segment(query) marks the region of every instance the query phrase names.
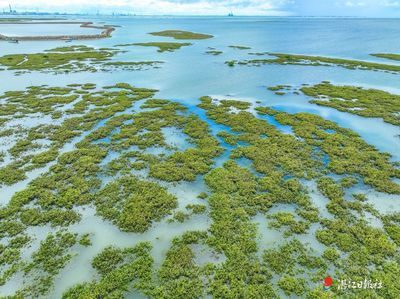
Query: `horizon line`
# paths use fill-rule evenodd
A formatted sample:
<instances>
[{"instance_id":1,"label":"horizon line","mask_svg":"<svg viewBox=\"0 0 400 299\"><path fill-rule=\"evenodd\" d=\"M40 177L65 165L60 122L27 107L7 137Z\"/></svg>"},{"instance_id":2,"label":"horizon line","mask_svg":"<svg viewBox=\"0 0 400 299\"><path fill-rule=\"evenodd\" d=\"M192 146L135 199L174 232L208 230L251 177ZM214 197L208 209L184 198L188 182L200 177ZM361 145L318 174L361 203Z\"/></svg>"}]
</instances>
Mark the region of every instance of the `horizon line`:
<instances>
[{"instance_id":1,"label":"horizon line","mask_svg":"<svg viewBox=\"0 0 400 299\"><path fill-rule=\"evenodd\" d=\"M255 15L239 14L231 16L227 14L169 14L157 14L159 13L151 14L146 14L130 12L124 13L120 12L104 13L96 13L74 12L54 12L46 11L40 12L30 11L14 12L16 13L2 12L0 10L0 16L19 16L34 15L38 16L41 15L68 15L91 16L127 16L147 16L151 17L152 16L159 17L163 16L178 17L225 17L229 18L242 17L257 17L280 18L363 18L386 19L399 19L400 16L368 16L346 15L267 15L263 14L259 15L253 14Z\"/></svg>"}]
</instances>

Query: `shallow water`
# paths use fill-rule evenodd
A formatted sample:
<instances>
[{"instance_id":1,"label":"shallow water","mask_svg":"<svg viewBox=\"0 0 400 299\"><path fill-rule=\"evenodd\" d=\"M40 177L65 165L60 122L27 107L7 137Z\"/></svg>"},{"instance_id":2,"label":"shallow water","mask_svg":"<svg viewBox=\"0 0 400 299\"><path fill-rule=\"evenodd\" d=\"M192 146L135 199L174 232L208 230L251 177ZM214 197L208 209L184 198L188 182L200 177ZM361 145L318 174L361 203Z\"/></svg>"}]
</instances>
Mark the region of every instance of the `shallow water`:
<instances>
[{"instance_id":1,"label":"shallow water","mask_svg":"<svg viewBox=\"0 0 400 299\"><path fill-rule=\"evenodd\" d=\"M8 36L37 36L46 35L50 36L61 35L67 35L90 34L97 34L101 32L101 29L89 28L84 28L80 27L80 24L0 24L0 34Z\"/></svg>"},{"instance_id":2,"label":"shallow water","mask_svg":"<svg viewBox=\"0 0 400 299\"><path fill-rule=\"evenodd\" d=\"M247 53L263 51L306 54L388 62L368 55L377 52L397 53L400 48L400 20L392 19L278 18L256 17L252 18L166 17L144 17L118 18L104 17L87 20L109 24L120 25L110 39L87 41L76 41L66 44L61 41L23 42L18 44L0 43L0 55L15 53L34 53L60 46L81 44L99 47L108 47L123 43L157 41L170 41L172 39L147 35L148 32L170 29L180 29L216 35L214 39L194 41L192 46L184 47L173 53L159 53L153 47L124 47L129 52L120 54L114 59L128 61L157 60L165 61L161 68L135 72L121 70L111 73L78 73L57 75L38 73L25 74L14 77L11 71L0 71L0 83L0 92L23 89L28 86L46 84L58 86L74 83L95 83L102 87L123 81L139 87L160 89L155 97L175 100L187 106L189 111L195 113L209 124L213 134L229 129L207 119L204 112L196 107L199 96L208 95L217 98L235 98L273 107L290 113L309 112L320 115L360 134L364 140L393 156L393 161L400 161L400 129L379 119L370 119L311 104L308 97L291 93L279 96L268 90L268 86L287 84L299 89L303 83L312 84L327 80L335 84L349 84L377 88L400 94L399 75L387 73L345 69L333 67L289 66L269 65L258 67L237 66L232 69L224 64L225 60L257 58ZM91 259L105 247L111 244L118 246L132 246L143 240L149 240L154 244L153 255L158 265L161 261L173 238L188 230L206 230L210 223L206 216L193 216L182 224L161 222L156 224L144 234L123 233L114 226L98 217L90 207L83 212L83 221L73 226L70 230L82 233L91 232L93 245L87 248L80 249L79 253L56 278L53 298L59 297L65 289L78 282L87 281L94 278L94 271L90 266ZM91 34L95 29L81 28L77 25L50 26L0 25L0 33L25 35L44 34L60 34L60 30L76 34ZM207 190L203 180L199 178L194 182L168 186L169 191L178 197L180 211L189 203L204 204L196 195ZM270 248L282 242L281 233L268 228L268 221L264 215L258 215L252 219L258 226L259 238L258 242L261 249ZM390 212L396 208L399 197L368 191L368 201L381 211ZM182 132L173 128L168 128L163 131L171 145L183 150L191 147ZM325 207L327 200L316 189L315 183L309 182L306 186L310 191L311 200L325 217L330 216ZM10 187L0 189L2 196L0 200L4 205L16 190L20 190L32 179L40 174L39 169L25 181ZM233 147L223 143L226 152L214 161L219 167L228 159L230 151ZM272 117L264 119L288 134L292 133L289 127L281 125ZM308 242L320 252L322 247L311 234L304 237L304 242ZM213 47L224 52L221 56L206 55L207 47ZM11 293L13 287L8 284L0 288L0 293L5 294ZM251 46L251 50L229 49L229 45ZM206 251L200 260L212 259L212 254ZM131 110L137 110L139 102Z\"/></svg>"}]
</instances>

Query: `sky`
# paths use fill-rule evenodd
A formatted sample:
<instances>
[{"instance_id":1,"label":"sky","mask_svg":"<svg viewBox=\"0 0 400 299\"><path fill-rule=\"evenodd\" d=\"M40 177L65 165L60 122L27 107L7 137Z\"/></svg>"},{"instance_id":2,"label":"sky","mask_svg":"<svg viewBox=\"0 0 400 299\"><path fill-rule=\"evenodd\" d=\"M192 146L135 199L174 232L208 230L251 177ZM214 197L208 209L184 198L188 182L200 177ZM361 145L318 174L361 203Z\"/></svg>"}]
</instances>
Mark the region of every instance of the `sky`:
<instances>
[{"instance_id":1,"label":"sky","mask_svg":"<svg viewBox=\"0 0 400 299\"><path fill-rule=\"evenodd\" d=\"M158 15L168 14L175 15L226 15L231 11L236 15L256 15L279 16L355 16L378 17L400 17L400 0L152 0L148 1L144 0L52 0L0 0L0 10L9 10L9 4L18 11L38 11L78 13L95 13L98 11L105 14L114 13L128 13Z\"/></svg>"}]
</instances>

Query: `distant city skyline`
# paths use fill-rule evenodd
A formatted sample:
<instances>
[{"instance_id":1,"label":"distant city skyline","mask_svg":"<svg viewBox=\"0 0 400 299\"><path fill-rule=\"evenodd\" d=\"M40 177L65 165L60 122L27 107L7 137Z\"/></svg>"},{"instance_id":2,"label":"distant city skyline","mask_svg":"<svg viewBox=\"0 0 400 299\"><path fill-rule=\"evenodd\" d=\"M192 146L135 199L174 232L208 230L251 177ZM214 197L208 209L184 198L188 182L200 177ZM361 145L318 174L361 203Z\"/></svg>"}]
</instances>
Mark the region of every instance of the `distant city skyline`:
<instances>
[{"instance_id":1,"label":"distant city skyline","mask_svg":"<svg viewBox=\"0 0 400 299\"><path fill-rule=\"evenodd\" d=\"M279 16L355 16L378 17L400 17L400 0L291 0L224 0L220 1L216 0L153 0L149 1L133 0L90 0L83 2L80 0L22 0L14 1L0 0L0 11L9 11L10 7L18 12L28 11L39 12L82 13L96 14L98 12L104 14L118 13L127 14L164 15L162 14L175 15L226 15L231 12L235 15L256 15Z\"/></svg>"}]
</instances>

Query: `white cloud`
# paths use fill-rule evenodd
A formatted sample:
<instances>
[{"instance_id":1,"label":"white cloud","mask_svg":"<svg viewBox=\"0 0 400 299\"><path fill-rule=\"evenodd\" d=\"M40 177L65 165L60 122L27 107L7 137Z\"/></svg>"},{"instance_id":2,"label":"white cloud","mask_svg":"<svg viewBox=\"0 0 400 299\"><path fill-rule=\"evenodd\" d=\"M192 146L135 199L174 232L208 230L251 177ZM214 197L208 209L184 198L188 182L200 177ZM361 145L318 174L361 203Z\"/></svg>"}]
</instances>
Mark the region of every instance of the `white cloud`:
<instances>
[{"instance_id":1,"label":"white cloud","mask_svg":"<svg viewBox=\"0 0 400 299\"><path fill-rule=\"evenodd\" d=\"M147 1L139 0L89 0L85 1L79 0L20 0L14 3L10 0L0 0L0 8L7 9L9 2L16 10L31 10L38 9L41 11L66 11L70 12L91 11L99 9L101 11L131 12L141 14L196 14L200 15L205 14L220 14L224 15L232 10L235 14L248 15L285 15L288 13L279 9L283 6L294 1L287 0L224 0L220 1L212 0L154 0Z\"/></svg>"},{"instance_id":2,"label":"white cloud","mask_svg":"<svg viewBox=\"0 0 400 299\"><path fill-rule=\"evenodd\" d=\"M361 1L347 1L345 4L346 6L351 7L361 7L366 6L366 3Z\"/></svg>"},{"instance_id":3,"label":"white cloud","mask_svg":"<svg viewBox=\"0 0 400 299\"><path fill-rule=\"evenodd\" d=\"M85 0L0 0L0 9L8 9L9 2L17 11L31 11L33 10L55 12L54 11L74 13L75 12L94 13L98 10L102 13L122 13L149 14L159 15L162 14L185 15L225 15L231 11L236 15L267 15L271 16L288 15L349 15L372 16L399 16L400 10L400 0L282 0Z\"/></svg>"},{"instance_id":4,"label":"white cloud","mask_svg":"<svg viewBox=\"0 0 400 299\"><path fill-rule=\"evenodd\" d=\"M400 1L394 1L386 0L388 1L383 1L383 6L390 7L400 7Z\"/></svg>"},{"instance_id":5,"label":"white cloud","mask_svg":"<svg viewBox=\"0 0 400 299\"><path fill-rule=\"evenodd\" d=\"M362 1L347 1L345 2L345 6L350 7L378 7L376 8L383 7L400 7L400 1L394 0L378 0L380 1L372 0L366 0Z\"/></svg>"}]
</instances>

